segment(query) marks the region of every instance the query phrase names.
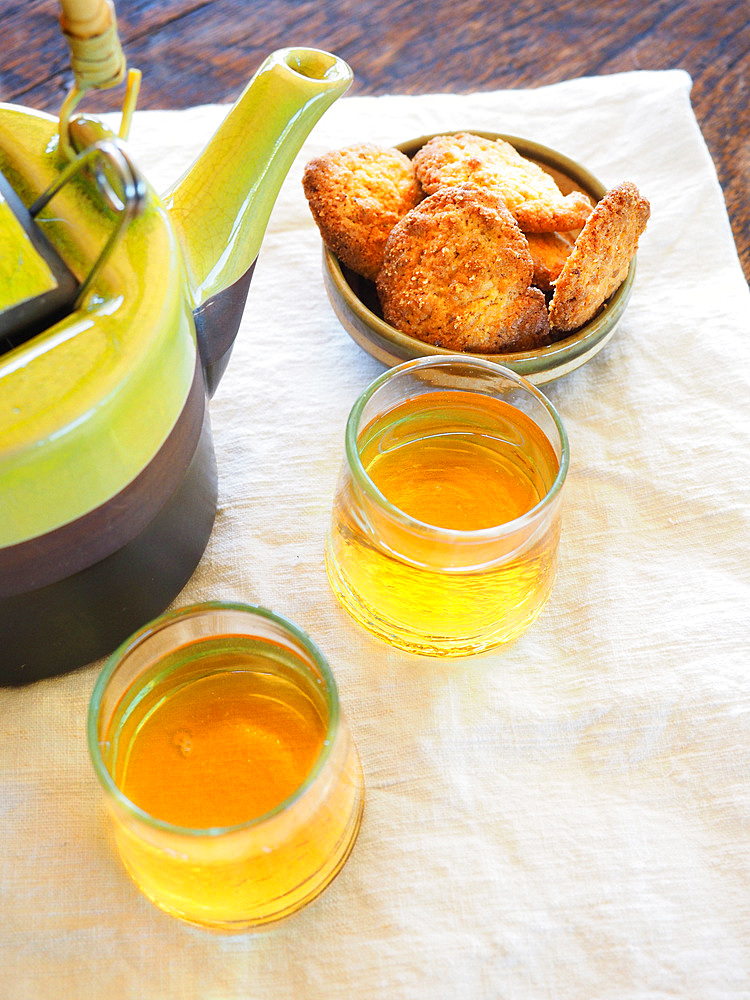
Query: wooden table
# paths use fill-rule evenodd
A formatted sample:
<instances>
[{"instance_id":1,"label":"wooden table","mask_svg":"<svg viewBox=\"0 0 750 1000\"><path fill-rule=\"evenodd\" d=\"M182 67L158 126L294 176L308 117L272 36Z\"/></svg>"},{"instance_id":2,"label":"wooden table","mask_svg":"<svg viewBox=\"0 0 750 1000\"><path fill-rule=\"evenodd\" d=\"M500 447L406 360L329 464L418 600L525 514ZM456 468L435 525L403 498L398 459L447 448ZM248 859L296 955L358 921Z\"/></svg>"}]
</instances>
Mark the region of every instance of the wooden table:
<instances>
[{"instance_id":1,"label":"wooden table","mask_svg":"<svg viewBox=\"0 0 750 1000\"><path fill-rule=\"evenodd\" d=\"M129 64L145 71L138 108L181 108L206 102L232 102L267 53L285 45L310 45L331 50L350 62L356 77L350 94L454 92L537 86L580 76L641 69L685 68L693 77L692 103L721 181L745 276L750 278L750 115L747 89L750 66L750 23L747 0L652 0L639 6L624 0L602 0L597 5L571 0L522 0L514 4L479 0L323 0L117 0L119 32ZM0 66L0 99L56 113L71 82L68 51L58 29L56 0L0 0L0 37L4 49ZM122 88L92 96L82 109L101 110L120 107Z\"/></svg>"}]
</instances>

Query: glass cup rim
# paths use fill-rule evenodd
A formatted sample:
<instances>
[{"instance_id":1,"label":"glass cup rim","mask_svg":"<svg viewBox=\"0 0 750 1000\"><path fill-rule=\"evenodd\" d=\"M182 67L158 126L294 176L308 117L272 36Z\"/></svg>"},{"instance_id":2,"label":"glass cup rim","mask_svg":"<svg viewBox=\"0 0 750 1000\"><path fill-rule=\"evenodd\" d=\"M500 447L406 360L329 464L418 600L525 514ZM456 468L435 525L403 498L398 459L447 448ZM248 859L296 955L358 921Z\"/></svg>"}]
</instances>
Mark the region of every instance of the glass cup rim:
<instances>
[{"instance_id":1,"label":"glass cup rim","mask_svg":"<svg viewBox=\"0 0 750 1000\"><path fill-rule=\"evenodd\" d=\"M285 617L260 605L217 600L200 602L167 612L147 623L131 635L109 656L96 681L89 701L87 721L87 733L89 752L97 777L107 793L125 810L147 826L181 837L207 839L229 835L256 828L284 812L304 795L315 782L331 756L340 725L340 707L337 685L328 661L320 649L307 633ZM98 735L98 718L102 697L108 683L124 656L152 634L178 620L188 618L210 610L224 610L242 612L272 621L288 631L303 647L323 675L328 695L329 715L323 746L311 770L304 780L292 793L270 810L243 822L226 826L198 828L186 827L155 817L128 798L117 785L103 760Z\"/></svg>"},{"instance_id":2,"label":"glass cup rim","mask_svg":"<svg viewBox=\"0 0 750 1000\"><path fill-rule=\"evenodd\" d=\"M372 381L362 392L355 402L348 417L345 432L345 450L348 465L358 486L393 519L406 528L430 533L439 539L457 539L468 542L484 542L515 532L534 520L559 494L565 481L569 466L569 443L568 436L557 409L533 383L509 369L486 359L461 355L444 355L439 357L428 356L407 361L391 368ZM378 488L365 469L360 457L357 444L359 420L367 403L379 388L400 373L427 368L447 367L456 363L485 370L503 376L535 397L550 414L560 437L561 454L558 471L549 489L539 502L523 514L502 524L478 529L454 529L433 525L413 517L394 505Z\"/></svg>"}]
</instances>

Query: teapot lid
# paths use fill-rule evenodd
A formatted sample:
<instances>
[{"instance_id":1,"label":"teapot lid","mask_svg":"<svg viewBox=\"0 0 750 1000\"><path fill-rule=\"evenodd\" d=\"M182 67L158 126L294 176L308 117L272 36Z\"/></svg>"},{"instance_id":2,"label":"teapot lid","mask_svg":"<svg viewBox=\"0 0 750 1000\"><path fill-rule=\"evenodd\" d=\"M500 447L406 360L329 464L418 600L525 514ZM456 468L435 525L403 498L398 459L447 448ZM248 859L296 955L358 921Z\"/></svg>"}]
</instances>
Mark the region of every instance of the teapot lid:
<instances>
[{"instance_id":1,"label":"teapot lid","mask_svg":"<svg viewBox=\"0 0 750 1000\"><path fill-rule=\"evenodd\" d=\"M78 281L23 203L4 174L0 170L0 230L2 234L2 245L0 249L0 354L28 339L71 311L80 287Z\"/></svg>"},{"instance_id":2,"label":"teapot lid","mask_svg":"<svg viewBox=\"0 0 750 1000\"><path fill-rule=\"evenodd\" d=\"M26 341L73 311L79 304L131 219L142 210L145 198L145 183L121 145L113 138L94 144L83 151L62 172L54 183L27 209L5 175L0 170L0 231L3 237L0 252L0 355ZM114 226L107 241L83 281L79 282L46 235L37 220L43 210L60 190L80 171L89 168L101 197L115 216Z\"/></svg>"}]
</instances>

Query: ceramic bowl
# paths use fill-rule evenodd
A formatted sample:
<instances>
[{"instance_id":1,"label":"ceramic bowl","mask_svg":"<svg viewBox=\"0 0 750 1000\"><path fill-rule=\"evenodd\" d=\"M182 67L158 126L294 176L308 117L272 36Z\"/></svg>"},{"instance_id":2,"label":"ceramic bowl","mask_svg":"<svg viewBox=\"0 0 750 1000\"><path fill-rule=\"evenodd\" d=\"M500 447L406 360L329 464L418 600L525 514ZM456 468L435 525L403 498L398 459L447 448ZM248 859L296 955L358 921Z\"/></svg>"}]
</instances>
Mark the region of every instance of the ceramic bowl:
<instances>
[{"instance_id":1,"label":"ceramic bowl","mask_svg":"<svg viewBox=\"0 0 750 1000\"><path fill-rule=\"evenodd\" d=\"M323 246L323 271L326 290L337 318L357 344L388 367L419 357L455 353L423 342L394 328L383 319L375 285L342 265L334 253ZM603 305L593 319L581 328L546 347L513 353L476 355L499 363L537 384L552 381L581 366L602 349L612 337L630 296L635 274L635 257L624 282ZM523 138L471 129L472 133L492 139L502 138L509 142L524 156L536 162L554 177L564 194L579 189L598 201L605 193L605 186L584 167L560 153L543 145ZM432 137L428 135L396 145L398 149L411 156Z\"/></svg>"}]
</instances>

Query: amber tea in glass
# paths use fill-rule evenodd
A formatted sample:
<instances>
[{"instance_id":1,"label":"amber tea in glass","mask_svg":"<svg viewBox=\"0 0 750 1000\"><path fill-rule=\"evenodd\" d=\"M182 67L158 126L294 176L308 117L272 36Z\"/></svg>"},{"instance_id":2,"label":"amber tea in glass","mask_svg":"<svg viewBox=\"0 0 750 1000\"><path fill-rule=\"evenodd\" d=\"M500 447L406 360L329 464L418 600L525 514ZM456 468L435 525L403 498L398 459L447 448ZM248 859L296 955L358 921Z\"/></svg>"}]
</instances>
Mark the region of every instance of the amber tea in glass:
<instances>
[{"instance_id":1,"label":"amber tea in glass","mask_svg":"<svg viewBox=\"0 0 750 1000\"><path fill-rule=\"evenodd\" d=\"M568 467L568 439L559 417L549 401L532 384L490 361L447 356L410 361L385 373L364 391L353 407L346 429L346 453L335 498L326 547L326 563L331 586L343 605L362 626L393 645L417 653L446 656L468 655L513 640L537 617L549 595L555 574L560 527L562 490Z\"/></svg>"},{"instance_id":2,"label":"amber tea in glass","mask_svg":"<svg viewBox=\"0 0 750 1000\"><path fill-rule=\"evenodd\" d=\"M320 893L340 869L353 846L362 814L363 787L358 755L340 712L335 682L324 657L307 636L284 619L262 608L209 602L163 617L141 631L113 656L95 686L89 714L89 743L95 768L106 792L117 846L127 870L148 897L167 912L190 922L222 930L243 930L289 915Z\"/></svg>"}]
</instances>

